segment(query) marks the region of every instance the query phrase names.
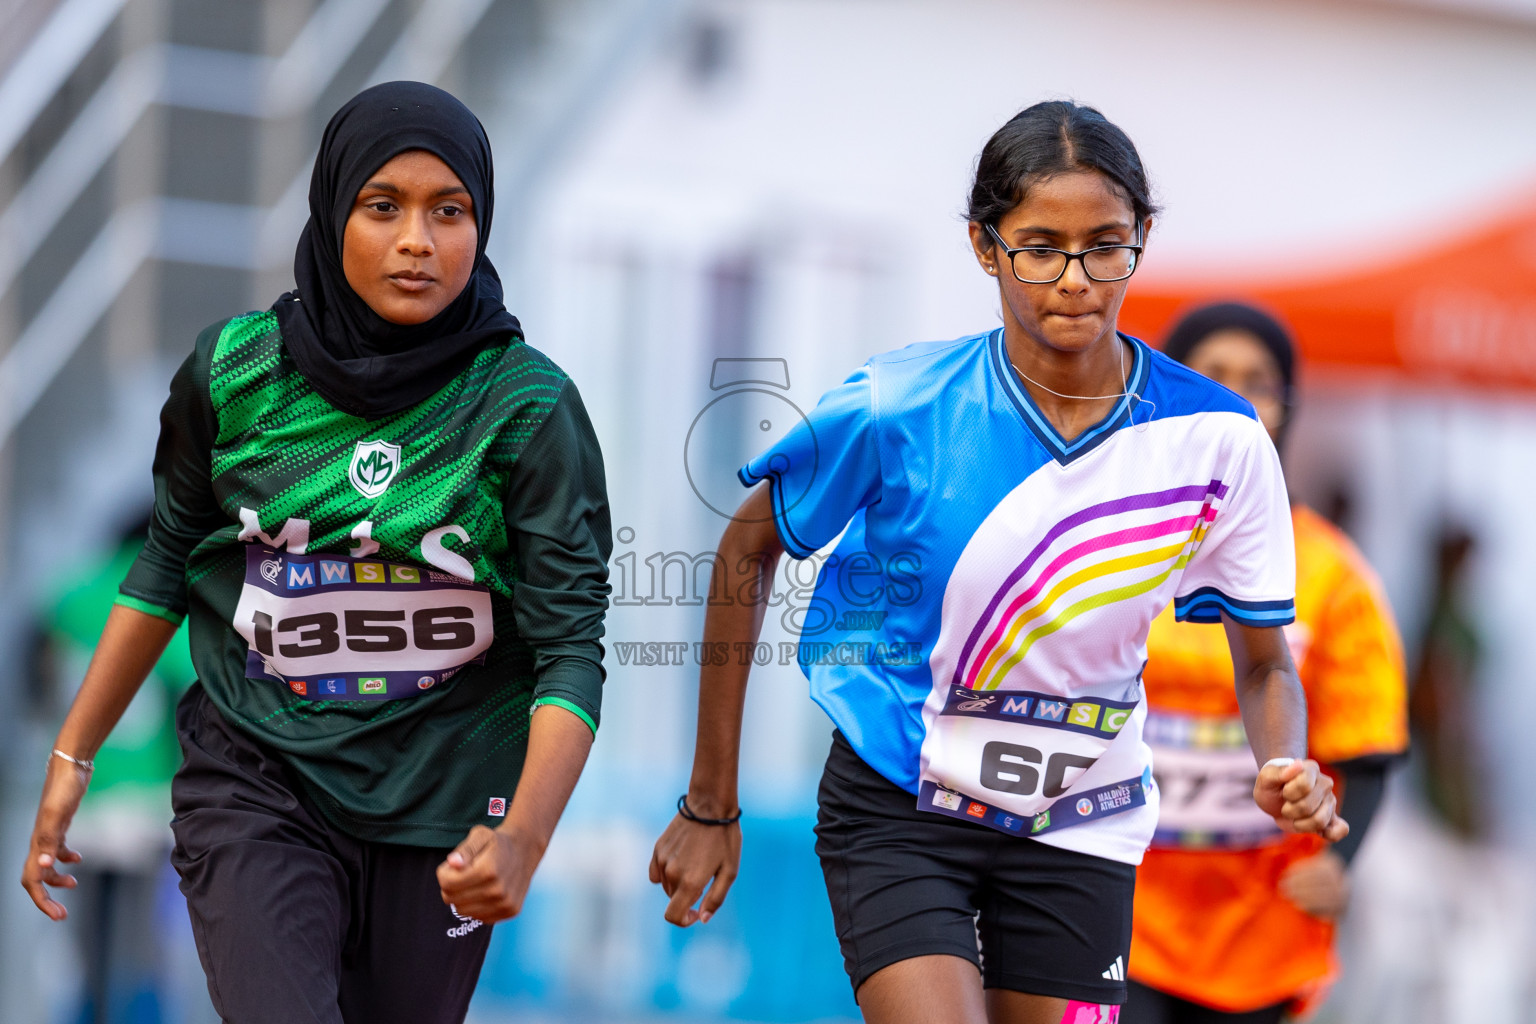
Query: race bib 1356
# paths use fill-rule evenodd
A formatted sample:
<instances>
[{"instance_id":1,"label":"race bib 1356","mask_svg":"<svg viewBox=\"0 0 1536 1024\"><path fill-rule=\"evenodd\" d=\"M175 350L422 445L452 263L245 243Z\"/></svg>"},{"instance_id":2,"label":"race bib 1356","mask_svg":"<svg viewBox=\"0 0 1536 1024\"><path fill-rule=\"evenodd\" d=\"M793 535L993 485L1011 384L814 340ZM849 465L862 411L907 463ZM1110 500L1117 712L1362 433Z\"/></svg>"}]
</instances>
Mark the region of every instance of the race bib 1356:
<instances>
[{"instance_id":1,"label":"race bib 1356","mask_svg":"<svg viewBox=\"0 0 1536 1024\"><path fill-rule=\"evenodd\" d=\"M482 661L494 637L489 589L424 566L325 554L295 554L260 544L246 548L246 575L233 625L248 644L247 676L278 681L302 698L326 700L386 700L426 693L471 662Z\"/></svg>"}]
</instances>

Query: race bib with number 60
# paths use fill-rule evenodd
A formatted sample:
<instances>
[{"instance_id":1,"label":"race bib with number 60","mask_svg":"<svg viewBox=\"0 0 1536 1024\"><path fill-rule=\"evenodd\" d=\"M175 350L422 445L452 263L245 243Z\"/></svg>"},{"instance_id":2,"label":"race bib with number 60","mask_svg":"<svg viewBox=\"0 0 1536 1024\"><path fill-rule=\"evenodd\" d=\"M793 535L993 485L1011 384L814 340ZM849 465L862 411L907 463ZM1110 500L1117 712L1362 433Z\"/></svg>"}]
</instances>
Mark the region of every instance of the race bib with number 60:
<instances>
[{"instance_id":1,"label":"race bib with number 60","mask_svg":"<svg viewBox=\"0 0 1536 1024\"><path fill-rule=\"evenodd\" d=\"M930 721L922 748L918 808L972 821L1006 832L1034 835L1076 825L1145 805L1148 785L1139 740L1143 704L1085 697L1073 699L1026 691L977 690L956 686L947 693L945 704Z\"/></svg>"}]
</instances>

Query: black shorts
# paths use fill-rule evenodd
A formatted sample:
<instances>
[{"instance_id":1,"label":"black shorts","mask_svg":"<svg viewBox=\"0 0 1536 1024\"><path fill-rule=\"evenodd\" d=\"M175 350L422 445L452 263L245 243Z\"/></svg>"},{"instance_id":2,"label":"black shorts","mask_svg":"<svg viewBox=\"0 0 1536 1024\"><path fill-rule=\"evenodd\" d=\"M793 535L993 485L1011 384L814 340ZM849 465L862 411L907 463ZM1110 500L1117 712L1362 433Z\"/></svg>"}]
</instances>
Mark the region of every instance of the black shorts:
<instances>
[{"instance_id":1,"label":"black shorts","mask_svg":"<svg viewBox=\"0 0 1536 1024\"><path fill-rule=\"evenodd\" d=\"M487 949L491 928L458 916L442 901L434 872L449 850L363 842L335 829L300 793L297 779L271 751L230 727L197 684L177 707L177 725L185 759L172 784L175 844L171 857L186 896L195 939L215 1009L228 1024L458 1024L464 1019Z\"/></svg>"},{"instance_id":2,"label":"black shorts","mask_svg":"<svg viewBox=\"0 0 1536 1024\"><path fill-rule=\"evenodd\" d=\"M855 990L880 968L921 955L948 954L966 958L981 967L984 986L1103 1004L1121 1004L1126 998L1125 972L1131 938L1135 866L1071 851L917 809L914 795L891 783L860 759L840 732L836 732L820 787L816 850L822 865L846 968Z\"/></svg>"}]
</instances>

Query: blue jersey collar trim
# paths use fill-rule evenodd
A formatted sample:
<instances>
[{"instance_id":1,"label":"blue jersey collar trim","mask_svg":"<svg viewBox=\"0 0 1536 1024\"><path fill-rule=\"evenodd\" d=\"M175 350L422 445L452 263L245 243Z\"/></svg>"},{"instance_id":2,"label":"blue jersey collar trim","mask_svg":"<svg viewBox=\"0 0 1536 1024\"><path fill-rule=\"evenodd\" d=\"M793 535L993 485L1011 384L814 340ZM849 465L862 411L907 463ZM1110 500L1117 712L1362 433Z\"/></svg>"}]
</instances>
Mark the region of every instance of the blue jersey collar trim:
<instances>
[{"instance_id":1,"label":"blue jersey collar trim","mask_svg":"<svg viewBox=\"0 0 1536 1024\"><path fill-rule=\"evenodd\" d=\"M1067 443L1040 410L1013 370L1003 343L1004 331L999 326L987 339L994 369L1005 393L1019 413L1021 418L1049 454L1060 464L1067 465L1092 451L1130 421L1132 411L1141 399L1150 375L1150 354L1141 341L1119 332L1117 336L1130 344L1134 354L1134 360L1129 375L1129 396L1121 398L1105 417Z\"/></svg>"}]
</instances>

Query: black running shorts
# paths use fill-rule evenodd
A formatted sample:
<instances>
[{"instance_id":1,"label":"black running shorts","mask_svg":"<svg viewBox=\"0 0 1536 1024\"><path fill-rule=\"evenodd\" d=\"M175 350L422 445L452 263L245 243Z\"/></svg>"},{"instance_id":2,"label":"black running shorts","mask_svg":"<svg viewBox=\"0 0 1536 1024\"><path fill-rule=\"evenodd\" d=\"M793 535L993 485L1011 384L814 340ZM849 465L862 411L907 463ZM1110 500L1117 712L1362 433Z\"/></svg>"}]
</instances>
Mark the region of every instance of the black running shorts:
<instances>
[{"instance_id":1,"label":"black running shorts","mask_svg":"<svg viewBox=\"0 0 1536 1024\"><path fill-rule=\"evenodd\" d=\"M820 857L847 972L856 990L879 969L919 955L948 954L965 958L981 967L984 986L1103 1004L1121 1004L1126 998L1125 969L1131 937L1135 866L1071 851L916 809L916 797L885 779L858 757L841 733L836 732L820 786L816 850Z\"/></svg>"},{"instance_id":2,"label":"black running shorts","mask_svg":"<svg viewBox=\"0 0 1536 1024\"><path fill-rule=\"evenodd\" d=\"M197 947L215 1009L227 1024L454 1024L462 1023L486 952L491 928L458 916L442 902L434 871L449 851L360 841L334 828L300 795L297 780L272 752L231 728L196 684L178 706L177 725L186 761L173 779L173 861L186 896Z\"/></svg>"}]
</instances>

